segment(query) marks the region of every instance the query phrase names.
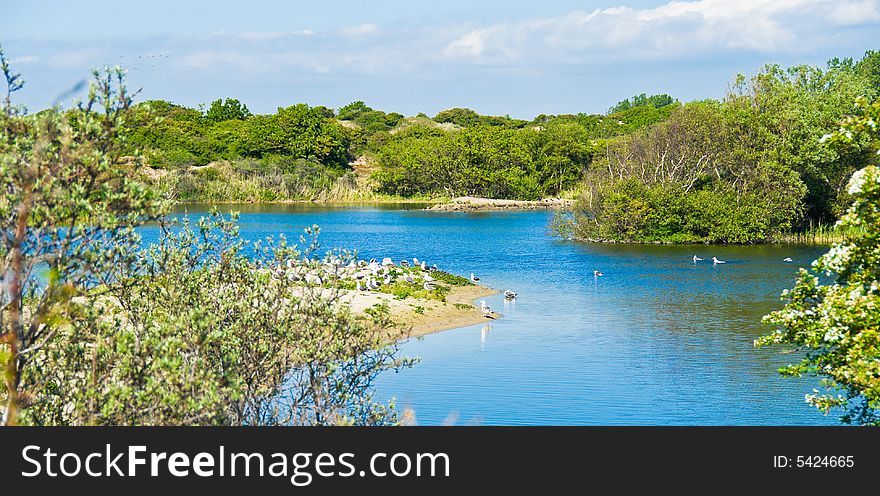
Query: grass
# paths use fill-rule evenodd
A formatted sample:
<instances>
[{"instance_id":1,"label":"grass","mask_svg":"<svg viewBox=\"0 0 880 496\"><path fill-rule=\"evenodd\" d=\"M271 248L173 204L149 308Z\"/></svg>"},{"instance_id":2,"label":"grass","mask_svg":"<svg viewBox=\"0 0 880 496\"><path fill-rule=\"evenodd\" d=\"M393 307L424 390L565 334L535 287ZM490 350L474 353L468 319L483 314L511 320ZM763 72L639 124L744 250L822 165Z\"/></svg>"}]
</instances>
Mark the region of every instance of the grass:
<instances>
[{"instance_id":1,"label":"grass","mask_svg":"<svg viewBox=\"0 0 880 496\"><path fill-rule=\"evenodd\" d=\"M835 225L821 224L816 226L812 226L802 232L798 232L785 234L773 240L773 242L782 243L809 244L829 245L841 242L848 238L859 234L861 230L856 228L842 229Z\"/></svg>"}]
</instances>

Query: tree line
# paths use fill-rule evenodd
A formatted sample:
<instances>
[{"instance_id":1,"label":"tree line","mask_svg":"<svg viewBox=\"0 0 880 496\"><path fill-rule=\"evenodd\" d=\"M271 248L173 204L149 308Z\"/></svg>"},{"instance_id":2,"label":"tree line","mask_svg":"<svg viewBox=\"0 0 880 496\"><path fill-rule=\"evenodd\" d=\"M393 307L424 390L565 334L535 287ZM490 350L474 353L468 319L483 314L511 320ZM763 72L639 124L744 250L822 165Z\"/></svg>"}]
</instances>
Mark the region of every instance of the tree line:
<instances>
[{"instance_id":1,"label":"tree line","mask_svg":"<svg viewBox=\"0 0 880 496\"><path fill-rule=\"evenodd\" d=\"M567 237L603 241L752 243L833 224L851 199L843 188L850 173L866 163L867 147L837 151L821 141L847 115L856 112L856 98L875 99L880 91L880 53L870 50L861 60L833 59L824 67L767 65L752 77L738 76L722 99L680 103L668 94L632 96L611 107L607 114L540 115L531 120L482 115L468 108L446 109L432 118L422 114L411 117L375 109L358 100L337 110L300 104L277 109L275 114L254 115L237 99L216 100L208 108L192 109L157 100L133 106L127 137L131 154L142 153L149 165L170 172L155 181L179 201L272 201L294 199L366 199L381 196L420 198L472 196L532 200L553 195L577 198L577 205L554 224ZM357 158L366 168L356 176L352 164Z\"/></svg>"}]
</instances>

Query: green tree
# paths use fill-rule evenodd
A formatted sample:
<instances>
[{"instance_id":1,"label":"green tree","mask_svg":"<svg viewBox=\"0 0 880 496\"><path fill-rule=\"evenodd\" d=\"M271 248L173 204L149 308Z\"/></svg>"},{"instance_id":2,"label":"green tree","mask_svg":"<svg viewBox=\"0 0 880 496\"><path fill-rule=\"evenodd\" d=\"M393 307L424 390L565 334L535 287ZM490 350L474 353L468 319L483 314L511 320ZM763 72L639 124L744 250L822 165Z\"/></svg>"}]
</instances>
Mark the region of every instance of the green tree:
<instances>
[{"instance_id":1,"label":"green tree","mask_svg":"<svg viewBox=\"0 0 880 496\"><path fill-rule=\"evenodd\" d=\"M756 346L781 345L792 346L806 354L802 361L780 369L781 374L789 376L814 375L820 377L825 391L816 390L805 399L825 414L835 409L842 410L841 421L847 423L879 425L880 421L880 280L880 169L876 166L880 140L880 101L871 105L860 99L861 114L847 120L839 131L830 136L830 141L842 145L851 144L860 138L868 140L874 151L873 164L855 172L849 182L848 191L856 199L838 223L846 234L844 240L813 263L811 272L801 268L797 283L793 289L782 294L787 302L783 308L764 317L765 323L778 327L774 332L755 341Z\"/></svg>"},{"instance_id":2,"label":"green tree","mask_svg":"<svg viewBox=\"0 0 880 496\"><path fill-rule=\"evenodd\" d=\"M37 400L24 412L27 423L45 425L263 425L392 424L398 420L393 405L374 401L372 383L380 372L408 366L414 361L396 358L397 344L389 344L387 313L378 307L368 319L355 318L341 302L340 270L352 257L344 253L316 259L318 229L307 230L298 249L282 240L250 244L239 239L236 221L215 214L192 225L187 217L179 225L163 223L159 241L136 254L133 264L116 266L100 290L87 293L70 304L68 324L59 329L57 338L34 354L35 366L22 379ZM319 283L310 277L317 274L324 280ZM333 262L336 271L325 270Z\"/></svg>"},{"instance_id":3,"label":"green tree","mask_svg":"<svg viewBox=\"0 0 880 496\"><path fill-rule=\"evenodd\" d=\"M669 94L659 94L648 96L644 93L625 99L619 102L610 108L608 112L610 114L626 111L634 108L648 106L658 108L673 104L675 100Z\"/></svg>"},{"instance_id":4,"label":"green tree","mask_svg":"<svg viewBox=\"0 0 880 496\"><path fill-rule=\"evenodd\" d=\"M228 98L222 101L218 99L212 102L209 108L204 115L208 122L215 123L231 120L243 120L252 115L246 106L238 100Z\"/></svg>"},{"instance_id":5,"label":"green tree","mask_svg":"<svg viewBox=\"0 0 880 496\"><path fill-rule=\"evenodd\" d=\"M68 113L56 107L29 116L12 104L12 94L22 86L0 50L0 61L7 85L7 91L0 117L0 181L4 185L0 194L0 228L5 234L0 242L0 273L4 274L0 319L0 360L4 367L3 420L5 424L17 424L20 410L37 400L38 390L23 389L23 379L34 366L34 355L54 342L60 329L70 317L69 311L72 300L90 290L98 279L114 267L128 263L138 240L133 228L162 214L165 205L154 194L132 178L137 162L122 157L125 117L131 103L131 94L125 89L123 72L117 70L95 71L87 98Z\"/></svg>"},{"instance_id":6,"label":"green tree","mask_svg":"<svg viewBox=\"0 0 880 496\"><path fill-rule=\"evenodd\" d=\"M340 120L355 120L360 114L373 111L371 107L367 106L363 101L355 101L338 109L337 116Z\"/></svg>"}]
</instances>

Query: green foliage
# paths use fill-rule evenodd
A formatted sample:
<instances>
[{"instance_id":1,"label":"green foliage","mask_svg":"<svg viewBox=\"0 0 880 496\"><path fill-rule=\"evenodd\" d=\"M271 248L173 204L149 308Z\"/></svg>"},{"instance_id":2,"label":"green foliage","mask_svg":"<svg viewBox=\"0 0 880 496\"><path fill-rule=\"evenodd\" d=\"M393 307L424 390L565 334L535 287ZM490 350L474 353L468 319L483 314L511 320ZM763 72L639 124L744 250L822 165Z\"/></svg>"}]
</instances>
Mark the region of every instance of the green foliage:
<instances>
[{"instance_id":1,"label":"green foliage","mask_svg":"<svg viewBox=\"0 0 880 496\"><path fill-rule=\"evenodd\" d=\"M782 294L787 303L782 309L765 316L765 322L778 327L773 333L756 340L756 346L781 345L793 346L807 353L800 363L790 365L780 370L781 374L798 376L808 374L819 376L826 390L808 395L806 400L826 414L835 409L842 410L841 421L847 423L880 425L880 270L880 170L875 164L856 171L849 182L848 192L856 198L839 223L846 233L843 242L835 245L812 265L812 271L801 269L797 283L793 289ZM861 99L862 114L848 120L840 130L832 136L832 143L849 145L861 139L870 142L875 154L872 161L876 164L880 140L880 101L870 105Z\"/></svg>"},{"instance_id":2,"label":"green foliage","mask_svg":"<svg viewBox=\"0 0 880 496\"><path fill-rule=\"evenodd\" d=\"M339 109L337 116L340 120L348 121L352 121L361 127L368 134L391 130L403 120L404 116L396 112L388 113L379 110L375 110L368 106L362 101L356 101L345 106Z\"/></svg>"},{"instance_id":3,"label":"green foliage","mask_svg":"<svg viewBox=\"0 0 880 496\"><path fill-rule=\"evenodd\" d=\"M223 101L219 99L213 101L205 114L206 120L211 123L216 123L231 120L244 120L252 115L245 105L236 99L230 99L228 98Z\"/></svg>"},{"instance_id":4,"label":"green foliage","mask_svg":"<svg viewBox=\"0 0 880 496\"><path fill-rule=\"evenodd\" d=\"M233 202L253 203L298 200L357 199L360 194L356 179L352 173L326 167L316 162L280 156L275 156L262 159L245 158L233 161L214 162L209 166L178 171L150 180L151 184L178 202L188 203Z\"/></svg>"},{"instance_id":5,"label":"green foliage","mask_svg":"<svg viewBox=\"0 0 880 496\"><path fill-rule=\"evenodd\" d=\"M121 70L96 73L86 101L66 113L55 107L32 116L5 100L0 113L0 228L5 233L0 244L5 299L0 317L0 353L5 388L0 394L3 424L80 425L204 424L208 425L343 424L386 424L398 422L392 405L373 401L372 382L381 371L409 366L413 361L395 358L396 347L388 345L388 308L374 308L366 318L353 316L340 299L339 279L325 275L324 259L314 259L317 230L307 230L299 251L283 240L249 244L239 238L236 222L217 217L173 226L163 218L168 206L153 190L136 181L141 159L123 154L146 143L183 143L181 154L217 153L203 139L206 119L196 112L160 102L151 106L164 116L155 119L145 106L133 110ZM319 155L324 121L317 122L311 108L296 107L280 111L275 123L284 145L300 155ZM298 178L326 170L322 163L287 157L266 159L290 194ZM135 227L156 220L162 233L158 243L144 248ZM224 172L213 166L189 170L207 185L225 180ZM10 95L21 86L0 50L0 61ZM264 167L239 163L241 176L262 174ZM258 118L222 120L212 126L250 125ZM176 142L171 129L192 132ZM298 135L309 136L309 144L297 144ZM319 272L326 281L316 284L310 281ZM137 147L127 140L133 136L142 140Z\"/></svg>"},{"instance_id":6,"label":"green foliage","mask_svg":"<svg viewBox=\"0 0 880 496\"><path fill-rule=\"evenodd\" d=\"M203 117L199 111L160 101L151 101L135 106L130 113L131 125L127 133L128 151L133 154L143 153L148 164L155 168L170 169L206 165L213 161L243 158L262 158L274 155L283 155L290 158L311 160L329 167L344 169L348 163L348 136L342 128L326 115L326 109L301 104L278 109L273 115L252 115L238 100L228 99L222 103L218 99Z\"/></svg>"},{"instance_id":7,"label":"green foliage","mask_svg":"<svg viewBox=\"0 0 880 496\"><path fill-rule=\"evenodd\" d=\"M725 242L748 243L778 239L793 231L834 222L851 198L845 191L846 177L866 163L871 152L865 141L858 141L846 149L830 147L819 138L835 130L842 117L855 109L853 104L859 96L878 94L867 76L871 53L859 64L831 60L826 71L812 66L797 66L785 69L771 64L750 79L740 76L725 101L691 102L682 106L622 105L612 110L628 114L630 122L642 124L639 130L614 136L599 143L601 147L582 182L580 197L571 215L556 222L559 232L577 238L620 241ZM669 118L657 120L649 113L669 110ZM599 119L590 119L590 125L599 126ZM625 129L629 124L621 118L619 125Z\"/></svg>"},{"instance_id":8,"label":"green foliage","mask_svg":"<svg viewBox=\"0 0 880 496\"><path fill-rule=\"evenodd\" d=\"M36 366L22 379L26 385L51 384L37 393L40 400L27 410L27 421L37 424L167 425L385 424L397 422L391 406L373 401L371 383L381 371L408 366L412 361L395 359L396 346L385 344L388 307L370 309L368 321L356 318L341 304L333 277L315 287L296 278L297 271L319 271L323 261L310 257L317 249L317 230L303 237L304 253L284 243L269 241L250 246L239 238L236 222L215 215L192 226L186 218L180 226L164 226L159 242L138 252L134 265L117 267L111 283L87 294L70 309L70 324L59 330L58 338L34 355ZM288 268L289 261L296 261L296 268Z\"/></svg>"},{"instance_id":9,"label":"green foliage","mask_svg":"<svg viewBox=\"0 0 880 496\"><path fill-rule=\"evenodd\" d=\"M669 94L660 94L648 96L644 93L639 95L633 96L631 100L629 98L619 102L614 106L610 108L608 113L612 114L625 111L639 107L648 107L659 108L673 104L675 100Z\"/></svg>"},{"instance_id":10,"label":"green foliage","mask_svg":"<svg viewBox=\"0 0 880 496\"><path fill-rule=\"evenodd\" d=\"M433 120L438 123L450 123L460 127L493 126L512 128L521 128L527 125L528 121L517 119L513 119L508 116L485 116L467 108L452 108L440 112L435 116Z\"/></svg>"},{"instance_id":11,"label":"green foliage","mask_svg":"<svg viewBox=\"0 0 880 496\"><path fill-rule=\"evenodd\" d=\"M33 354L54 344L59 330L69 318L74 299L103 279L115 267L129 263L139 239L133 228L161 216L167 207L154 193L135 180L137 163L124 158L126 116L131 104L131 96L124 85L124 74L118 70L94 71L87 97L75 108L65 112L55 107L30 116L11 103L11 95L21 87L20 78L13 74L1 50L0 60L7 84L8 94L0 109L0 228L4 234L0 243L0 270L4 275L4 299L0 321L0 346L2 350L5 390L0 395L4 424L17 424L20 409L31 403L39 391L25 386L25 379L37 366Z\"/></svg>"},{"instance_id":12,"label":"green foliage","mask_svg":"<svg viewBox=\"0 0 880 496\"><path fill-rule=\"evenodd\" d=\"M495 126L478 126L447 132L431 128L413 127L399 133L376 151L380 167L373 176L378 192L404 196L423 194L441 194L449 197L468 195L502 198L534 199L558 193L574 184L580 177L591 157L592 150L586 139L586 134L580 126L568 124L553 124L541 129L532 128L519 130Z\"/></svg>"},{"instance_id":13,"label":"green foliage","mask_svg":"<svg viewBox=\"0 0 880 496\"><path fill-rule=\"evenodd\" d=\"M437 270L431 272L431 276L437 281L443 282L452 286L466 286L474 284L467 278L443 271Z\"/></svg>"}]
</instances>

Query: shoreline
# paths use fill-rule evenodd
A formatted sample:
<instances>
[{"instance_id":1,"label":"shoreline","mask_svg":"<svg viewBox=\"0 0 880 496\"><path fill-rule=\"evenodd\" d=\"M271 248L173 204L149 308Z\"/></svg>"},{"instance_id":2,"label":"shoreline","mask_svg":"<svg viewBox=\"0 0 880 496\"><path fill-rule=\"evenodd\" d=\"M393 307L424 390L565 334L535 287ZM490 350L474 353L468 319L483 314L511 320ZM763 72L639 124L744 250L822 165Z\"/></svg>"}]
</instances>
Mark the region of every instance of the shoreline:
<instances>
[{"instance_id":1,"label":"shoreline","mask_svg":"<svg viewBox=\"0 0 880 496\"><path fill-rule=\"evenodd\" d=\"M575 202L574 200L561 198L545 198L533 201L527 200L495 199L467 196L454 198L444 203L438 203L426 208L426 210L433 211L458 212L493 211L506 210L534 210L555 209L564 208L572 206Z\"/></svg>"},{"instance_id":2,"label":"shoreline","mask_svg":"<svg viewBox=\"0 0 880 496\"><path fill-rule=\"evenodd\" d=\"M423 209L428 211L465 212L513 210L536 210L566 208L574 204L574 200L559 198L546 198L539 200L528 200L494 199L475 197L458 197L453 199L441 198L379 198L345 199L283 200L269 201L196 201L174 202L174 207L185 207L191 205L246 205L250 206L269 205L320 205L335 206L358 205L428 205Z\"/></svg>"},{"instance_id":3,"label":"shoreline","mask_svg":"<svg viewBox=\"0 0 880 496\"><path fill-rule=\"evenodd\" d=\"M353 290L346 291L341 300L349 305L354 314L363 315L365 310L377 304L384 303L388 305L393 326L389 328L388 337L395 342L462 327L474 325L490 320L484 316L478 306L474 305L475 300L499 293L499 291L485 286L470 285L464 286L452 287L444 302L419 298L396 299L392 294L376 292L360 292ZM496 319L502 315L492 311L492 316Z\"/></svg>"}]
</instances>

